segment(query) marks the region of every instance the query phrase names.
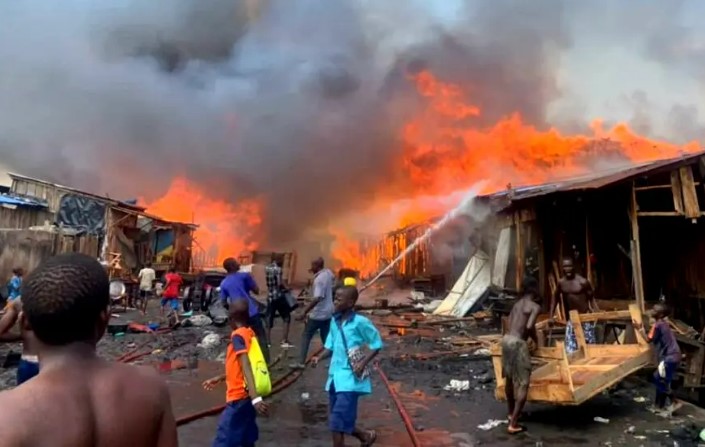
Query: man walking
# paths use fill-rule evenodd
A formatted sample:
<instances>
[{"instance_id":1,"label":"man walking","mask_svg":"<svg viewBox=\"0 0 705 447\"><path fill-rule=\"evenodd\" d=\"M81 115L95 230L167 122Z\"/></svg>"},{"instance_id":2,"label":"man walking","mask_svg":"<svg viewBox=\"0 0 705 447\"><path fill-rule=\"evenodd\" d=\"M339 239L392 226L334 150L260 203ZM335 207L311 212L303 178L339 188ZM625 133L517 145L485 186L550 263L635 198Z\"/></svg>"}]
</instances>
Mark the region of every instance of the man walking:
<instances>
[{"instance_id":1,"label":"man walking","mask_svg":"<svg viewBox=\"0 0 705 447\"><path fill-rule=\"evenodd\" d=\"M179 301L180 289L183 283L183 278L176 272L175 268L171 267L165 277L165 287L162 295L161 304L162 314L163 316L166 310L167 319L174 320L169 324L174 324L178 320L177 313L179 309Z\"/></svg>"},{"instance_id":2,"label":"man walking","mask_svg":"<svg viewBox=\"0 0 705 447\"><path fill-rule=\"evenodd\" d=\"M294 369L304 369L307 357L310 343L316 333L319 333L322 343L325 344L329 331L332 317L334 312L333 295L333 285L335 278L332 272L324 267L324 260L320 257L312 261L310 270L314 275L312 290L313 290L313 299L306 307L302 313L297 319L306 321L302 339L299 363L290 365Z\"/></svg>"},{"instance_id":3,"label":"man walking","mask_svg":"<svg viewBox=\"0 0 705 447\"><path fill-rule=\"evenodd\" d=\"M501 340L502 358L502 374L506 381L505 388L510 418L508 428L508 434L518 434L526 429L517 423L527 399L531 372L532 368L528 342L529 337L533 339L537 347L536 320L541 308L537 302L539 297L537 281L531 277L526 277L522 285L522 296L514 305L509 316L508 331Z\"/></svg>"},{"instance_id":4,"label":"man walking","mask_svg":"<svg viewBox=\"0 0 705 447\"><path fill-rule=\"evenodd\" d=\"M140 270L138 276L140 283L140 296L142 300L142 304L145 311L146 311L147 301L149 297L152 293L153 288L156 277L156 271L152 268L152 264L148 262L145 267Z\"/></svg>"},{"instance_id":5,"label":"man walking","mask_svg":"<svg viewBox=\"0 0 705 447\"><path fill-rule=\"evenodd\" d=\"M371 394L372 386L368 366L384 346L379 332L369 319L354 312L359 293L355 287L345 286L338 289L336 293L334 322L332 324L330 334L325 343L325 348L320 356L311 359L314 367L323 359L332 357L325 389L329 395L329 427L332 433L333 447L345 447L345 436L353 436L359 440L361 447L370 447L377 441L377 433L373 430L364 430L357 425L358 409L358 401L360 397Z\"/></svg>"},{"instance_id":6,"label":"man walking","mask_svg":"<svg viewBox=\"0 0 705 447\"><path fill-rule=\"evenodd\" d=\"M223 263L223 268L227 271L227 276L222 281L220 287L220 293L221 299L227 308L232 301L239 299L244 299L248 301L249 317L248 326L253 330L257 338L266 361L269 363L270 358L268 337L260 314L260 304L251 294L259 295L260 291L259 288L251 274L240 270L240 264L233 258L227 258Z\"/></svg>"},{"instance_id":7,"label":"man walking","mask_svg":"<svg viewBox=\"0 0 705 447\"><path fill-rule=\"evenodd\" d=\"M552 297L550 311L551 322L555 311L557 303L562 299L565 307L565 314L567 318L571 310L577 310L579 314L595 312L599 311L593 292L592 286L588 280L575 272L572 258L565 258L562 263L562 267L564 276L559 280L555 293ZM578 346L572 322L568 319L566 327L565 342L565 348L567 353L571 353L578 350ZM595 328L595 324L591 322L584 322L582 325L587 344L596 344Z\"/></svg>"},{"instance_id":8,"label":"man walking","mask_svg":"<svg viewBox=\"0 0 705 447\"><path fill-rule=\"evenodd\" d=\"M271 332L273 328L276 315L280 315L284 323L283 338L280 346L285 349L292 347L289 342L289 335L291 319L291 310L285 296L287 290L283 278L283 260L281 255L272 255L272 263L265 267L266 278L268 293L268 299L267 314L268 322L267 326L268 332L268 337L271 341Z\"/></svg>"}]
</instances>

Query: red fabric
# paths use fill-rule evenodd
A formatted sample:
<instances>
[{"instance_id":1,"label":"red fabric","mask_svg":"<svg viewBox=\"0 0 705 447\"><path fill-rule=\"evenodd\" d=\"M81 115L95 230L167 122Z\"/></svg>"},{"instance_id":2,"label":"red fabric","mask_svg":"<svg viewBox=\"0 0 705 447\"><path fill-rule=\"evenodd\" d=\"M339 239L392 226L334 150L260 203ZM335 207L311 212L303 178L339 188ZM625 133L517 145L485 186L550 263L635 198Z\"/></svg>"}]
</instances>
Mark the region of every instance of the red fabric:
<instances>
[{"instance_id":1,"label":"red fabric","mask_svg":"<svg viewBox=\"0 0 705 447\"><path fill-rule=\"evenodd\" d=\"M178 298L179 294L179 290L181 285L183 281L182 277L177 273L168 273L165 275L166 283L167 283L165 289L163 293L163 298Z\"/></svg>"}]
</instances>

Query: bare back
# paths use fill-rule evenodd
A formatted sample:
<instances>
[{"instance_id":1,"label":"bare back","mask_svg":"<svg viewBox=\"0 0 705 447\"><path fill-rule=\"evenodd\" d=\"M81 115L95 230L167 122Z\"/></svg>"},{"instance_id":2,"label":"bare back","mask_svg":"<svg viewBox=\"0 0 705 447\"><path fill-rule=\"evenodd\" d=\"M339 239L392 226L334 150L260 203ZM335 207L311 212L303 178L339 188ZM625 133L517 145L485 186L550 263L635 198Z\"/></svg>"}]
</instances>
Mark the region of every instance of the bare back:
<instances>
[{"instance_id":1,"label":"bare back","mask_svg":"<svg viewBox=\"0 0 705 447\"><path fill-rule=\"evenodd\" d=\"M509 321L508 334L522 339L527 340L534 330L536 319L541 308L541 306L527 297L524 297L515 303L509 315Z\"/></svg>"},{"instance_id":2,"label":"bare back","mask_svg":"<svg viewBox=\"0 0 705 447\"><path fill-rule=\"evenodd\" d=\"M154 371L143 368L94 359L47 371L41 371L39 375L17 388L0 394L0 417L3 422L3 433L0 437L0 447L50 447L156 447L177 446L176 429L168 392L165 384Z\"/></svg>"},{"instance_id":3,"label":"bare back","mask_svg":"<svg viewBox=\"0 0 705 447\"><path fill-rule=\"evenodd\" d=\"M571 310L576 310L580 313L588 313L591 311L590 306L590 301L592 298L592 287L586 278L576 274L573 278L568 278L564 277L559 280L558 289L563 297L567 315Z\"/></svg>"}]
</instances>

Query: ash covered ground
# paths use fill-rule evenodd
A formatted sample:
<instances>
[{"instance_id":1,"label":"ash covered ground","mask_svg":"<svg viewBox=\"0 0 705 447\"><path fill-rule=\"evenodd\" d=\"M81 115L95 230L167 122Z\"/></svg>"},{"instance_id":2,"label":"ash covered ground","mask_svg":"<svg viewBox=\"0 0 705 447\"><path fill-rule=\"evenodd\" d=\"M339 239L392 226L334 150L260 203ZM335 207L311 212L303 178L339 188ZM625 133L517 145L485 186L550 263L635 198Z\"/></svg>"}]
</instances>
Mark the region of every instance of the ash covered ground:
<instances>
[{"instance_id":1,"label":"ash covered ground","mask_svg":"<svg viewBox=\"0 0 705 447\"><path fill-rule=\"evenodd\" d=\"M538 446L592 445L617 446L698 446L696 437L705 424L705 412L688 404L671 419L662 418L647 411L653 391L644 381L646 373L630 378L613 389L578 407L562 407L528 404L524 422L530 431L513 437L507 434L504 424L485 430L478 427L490 421L506 419L506 405L494 399L494 375L489 356L472 354L423 360L409 359L409 354L438 352L446 349L436 341L416 336L396 336L381 328L387 342L379 363L409 414L424 446ZM222 372L226 342L209 349L197 346L209 332L227 337L230 329L206 326L181 328L166 334L127 334L117 337L106 334L97 348L103 357L114 360L129 351L151 352L134 363L153 366L162 372L171 390L173 407L177 418L224 404L224 387L208 392L201 388L202 381ZM261 446L331 446L327 423L327 396L324 390L327 364L306 370L300 379L271 399L271 415L260 420ZM412 446L410 439L389 393L377 374L373 374L374 393L361 401L360 424L379 431L379 446ZM217 417L207 417L179 427L180 446L210 446L217 424ZM293 324L291 341L297 346L283 352L278 346L282 334L279 320L273 334L274 345L272 358L277 360L271 371L274 379L285 375L298 354L301 325ZM445 329L450 336L461 331L472 334L486 334L496 330L490 323ZM15 367L0 371L0 387L6 389L15 386ZM444 389L452 380L469 381L469 390L451 391ZM9 351L20 352L21 345L0 345L0 353L6 358ZM136 319L143 324L156 316L150 310L150 316ZM320 340L314 339L312 351L320 347ZM596 416L609 422L595 421Z\"/></svg>"}]
</instances>

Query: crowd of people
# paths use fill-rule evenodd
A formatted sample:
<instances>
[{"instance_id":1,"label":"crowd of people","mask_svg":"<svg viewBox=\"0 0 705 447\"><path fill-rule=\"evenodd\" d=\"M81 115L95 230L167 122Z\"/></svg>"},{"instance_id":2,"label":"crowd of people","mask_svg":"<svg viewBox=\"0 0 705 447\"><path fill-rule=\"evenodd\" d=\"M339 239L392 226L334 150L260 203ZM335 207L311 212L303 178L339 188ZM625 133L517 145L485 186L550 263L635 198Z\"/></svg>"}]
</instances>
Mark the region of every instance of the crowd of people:
<instances>
[{"instance_id":1,"label":"crowd of people","mask_svg":"<svg viewBox=\"0 0 705 447\"><path fill-rule=\"evenodd\" d=\"M0 414L13 426L3 431L0 446L162 446L179 445L167 386L153 369L104 361L96 353L96 344L105 333L110 317L109 279L103 266L93 258L79 254L64 254L46 260L22 282L22 271L17 269L11 281L13 292L0 322L0 335L3 341L24 341L24 352L18 373L18 387L0 393ZM381 336L371 321L354 310L359 294L355 285L341 285L334 290L333 277L320 258L311 263L314 275L313 300L300 315L308 320L303 336L302 357L305 361L314 327L320 332L324 348L319 356L309 359L314 367L324 358L332 358L325 387L329 395L329 423L334 447L342 447L346 435L358 438L363 446L372 446L377 438L376 431L361 429L357 423L358 398L371 392L369 365L382 348ZM254 298L259 289L251 274L241 270L236 260L229 258L223 264L228 273L221 285L221 296L228 308L231 334L226 354L225 373L202 384L208 391L221 381L226 383L226 408L221 417L213 446L254 446L259 437L256 416L268 414L268 406L258 394L250 358L253 349L259 346L268 357L269 335L261 318L259 302ZM268 271L268 329L272 328L276 312L288 325L294 305L286 300L287 287L282 278L281 260L275 258ZM174 309L182 279L174 272L169 272L162 296L162 307ZM139 272L140 288L146 298L151 295L155 274L149 265ZM21 334L13 335L9 329L17 325ZM281 346L289 347L286 330ZM49 418L35 418L39 414L52 414ZM324 320L331 328L322 328ZM318 321L309 328L309 321Z\"/></svg>"},{"instance_id":2,"label":"crowd of people","mask_svg":"<svg viewBox=\"0 0 705 447\"><path fill-rule=\"evenodd\" d=\"M109 279L103 266L93 258L79 254L64 254L46 260L24 279L24 270L17 268L7 285L7 304L0 322L0 341L23 341L23 352L17 374L17 388L0 393L0 417L6 422L0 446L108 446L115 445L174 446L178 443L168 388L152 369L108 362L96 356L96 343L105 333L110 316ZM242 270L234 257L223 262L227 274L220 286L221 298L228 309L231 332L223 374L202 384L209 391L222 381L226 383L226 409L221 415L213 446L254 446L259 438L256 416L268 414L269 406L258 392L250 357L257 348L268 364L271 330L278 315L285 324L281 346L290 349L289 332L292 314L305 322L296 370L331 358L325 387L329 397L329 427L334 447L344 447L345 435L357 438L363 447L373 445L378 437L374 430L365 430L357 425L358 399L372 391L369 367L384 345L372 321L354 311L360 293L351 277L339 282L320 257L311 262L311 299L300 312L282 275L282 259L275 257L265 270L268 291L265 318L258 300L259 288L251 274ZM536 279L528 277L523 280L521 295L510 312L507 330L501 341L502 361L509 415L508 433L515 434L527 429L518 423L528 396L531 373L531 350L538 345L536 323L541 310L539 288ZM634 325L644 338L655 345L659 363L654 375L656 410L678 408L671 385L682 355L668 321L669 308L660 302L648 313L655 319L648 332L639 324ZM565 259L550 309L552 316L558 302L563 303L566 316L572 309L582 313L599 311L589 280L576 273L571 259ZM172 270L166 277L161 308L176 309L183 278ZM141 291L150 296L156 274L148 265L139 274ZM578 349L574 328L567 322L565 348L569 353ZM317 333L323 345L321 353L307 360L310 343ZM594 326L583 324L586 343L595 343ZM18 325L19 335L10 331ZM35 417L46 413L53 417Z\"/></svg>"}]
</instances>

